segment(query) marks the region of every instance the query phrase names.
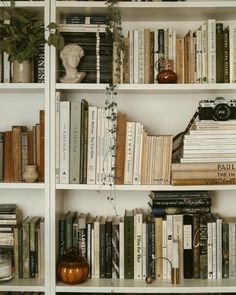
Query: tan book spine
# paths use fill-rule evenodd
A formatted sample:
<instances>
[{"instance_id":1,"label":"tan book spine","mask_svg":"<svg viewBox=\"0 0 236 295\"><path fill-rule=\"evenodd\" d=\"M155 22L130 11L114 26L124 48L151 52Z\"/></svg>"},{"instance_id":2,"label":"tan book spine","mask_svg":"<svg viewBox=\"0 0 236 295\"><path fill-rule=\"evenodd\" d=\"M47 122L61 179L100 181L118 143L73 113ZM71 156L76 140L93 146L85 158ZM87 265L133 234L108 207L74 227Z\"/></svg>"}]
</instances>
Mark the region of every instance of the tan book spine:
<instances>
[{"instance_id":1,"label":"tan book spine","mask_svg":"<svg viewBox=\"0 0 236 295\"><path fill-rule=\"evenodd\" d=\"M27 134L28 140L28 165L33 165L34 163L33 148L33 132L32 130L28 130Z\"/></svg>"},{"instance_id":2,"label":"tan book spine","mask_svg":"<svg viewBox=\"0 0 236 295\"><path fill-rule=\"evenodd\" d=\"M4 182L12 182L13 180L13 167L12 148L12 131L8 131L4 132Z\"/></svg>"},{"instance_id":3,"label":"tan book spine","mask_svg":"<svg viewBox=\"0 0 236 295\"><path fill-rule=\"evenodd\" d=\"M217 171L210 170L212 171L202 170L197 171L199 170L191 171L173 171L172 174L172 179L200 179L204 178L209 179L213 178L218 179L229 179L236 178L236 172L235 170L219 171L215 170Z\"/></svg>"},{"instance_id":4,"label":"tan book spine","mask_svg":"<svg viewBox=\"0 0 236 295\"><path fill-rule=\"evenodd\" d=\"M19 182L22 178L21 177L21 127L19 126L13 126L12 129L12 149L13 167L13 181Z\"/></svg>"},{"instance_id":5,"label":"tan book spine","mask_svg":"<svg viewBox=\"0 0 236 295\"><path fill-rule=\"evenodd\" d=\"M172 163L171 168L173 173L173 171L175 171L198 170L202 171L203 170L210 170L225 171L232 170L236 171L236 162L216 162L212 163Z\"/></svg>"},{"instance_id":6,"label":"tan book spine","mask_svg":"<svg viewBox=\"0 0 236 295\"><path fill-rule=\"evenodd\" d=\"M188 185L235 185L236 183L236 178L225 179L221 178L221 179L212 178L208 179L204 178L205 179L172 179L172 185L183 185L181 186Z\"/></svg>"},{"instance_id":7,"label":"tan book spine","mask_svg":"<svg viewBox=\"0 0 236 295\"><path fill-rule=\"evenodd\" d=\"M143 135L143 139L142 156L142 161L141 168L142 166L141 175L141 184L145 184L146 175L147 165L148 164L147 161L147 133L144 129Z\"/></svg>"},{"instance_id":8,"label":"tan book spine","mask_svg":"<svg viewBox=\"0 0 236 295\"><path fill-rule=\"evenodd\" d=\"M39 119L40 125L39 123L40 141L40 155L39 164L40 162L39 169L39 180L43 182L45 178L45 162L44 164L45 158L45 122L45 112L44 110L40 110L39 115Z\"/></svg>"},{"instance_id":9,"label":"tan book spine","mask_svg":"<svg viewBox=\"0 0 236 295\"><path fill-rule=\"evenodd\" d=\"M124 184L124 176L125 156L126 136L126 131L127 115L119 112L117 115L117 122L116 141L116 151L115 170L115 184Z\"/></svg>"},{"instance_id":10,"label":"tan book spine","mask_svg":"<svg viewBox=\"0 0 236 295\"><path fill-rule=\"evenodd\" d=\"M129 64L129 38L127 35L124 39L124 47L123 64L123 83L129 83L130 81Z\"/></svg>"},{"instance_id":11,"label":"tan book spine","mask_svg":"<svg viewBox=\"0 0 236 295\"><path fill-rule=\"evenodd\" d=\"M181 84L185 83L185 78L184 80L185 73L184 68L185 70L184 59L185 59L184 56L185 56L184 51L184 39L182 38L177 38L176 41L176 70L177 76L178 78L177 83Z\"/></svg>"},{"instance_id":12,"label":"tan book spine","mask_svg":"<svg viewBox=\"0 0 236 295\"><path fill-rule=\"evenodd\" d=\"M120 61L119 47L118 42L113 42L113 50L112 65L113 67L112 72L112 76L113 84L117 84L120 83L120 65Z\"/></svg>"},{"instance_id":13,"label":"tan book spine","mask_svg":"<svg viewBox=\"0 0 236 295\"><path fill-rule=\"evenodd\" d=\"M162 217L156 217L155 220L155 256L156 258L161 257L163 256L162 251ZM156 275L156 279L160 279L159 280L163 278L163 260L161 259L156 259L155 261Z\"/></svg>"},{"instance_id":14,"label":"tan book spine","mask_svg":"<svg viewBox=\"0 0 236 295\"><path fill-rule=\"evenodd\" d=\"M38 166L38 171L42 170L41 169L40 164L40 124L36 124L35 129L35 149L36 159L35 157L36 161L36 165Z\"/></svg>"}]
</instances>

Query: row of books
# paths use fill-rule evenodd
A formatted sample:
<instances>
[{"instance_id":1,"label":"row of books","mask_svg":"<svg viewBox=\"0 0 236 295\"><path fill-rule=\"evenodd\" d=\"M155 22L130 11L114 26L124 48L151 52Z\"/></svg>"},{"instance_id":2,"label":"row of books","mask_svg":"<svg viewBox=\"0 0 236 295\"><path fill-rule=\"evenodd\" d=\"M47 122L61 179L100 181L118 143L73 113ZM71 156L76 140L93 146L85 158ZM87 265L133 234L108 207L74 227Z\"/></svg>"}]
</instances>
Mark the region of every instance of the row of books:
<instances>
[{"instance_id":1,"label":"row of books","mask_svg":"<svg viewBox=\"0 0 236 295\"><path fill-rule=\"evenodd\" d=\"M179 184L235 184L236 182L235 166L236 158L235 146L236 140L236 120L232 120L225 121L203 120L195 121L192 127L189 131L189 133L184 136L182 157L180 159L180 163L172 163L172 184Z\"/></svg>"},{"instance_id":2,"label":"row of books","mask_svg":"<svg viewBox=\"0 0 236 295\"><path fill-rule=\"evenodd\" d=\"M45 73L45 60L44 43L39 49L39 55L32 60L31 63L31 78L32 82L40 83L44 83ZM12 80L11 63L8 59L8 54L4 52L0 54L0 83L11 83Z\"/></svg>"},{"instance_id":3,"label":"row of books","mask_svg":"<svg viewBox=\"0 0 236 295\"><path fill-rule=\"evenodd\" d=\"M113 41L112 34L107 32L107 16L96 16L86 17L72 14L65 16L65 21L59 25L60 32L64 39L66 45L72 43L77 43L84 50L84 54L78 66L78 70L86 73L85 77L82 81L82 83L112 83L112 69L113 47ZM59 62L59 76L63 76L65 71L65 70L60 59Z\"/></svg>"},{"instance_id":4,"label":"row of books","mask_svg":"<svg viewBox=\"0 0 236 295\"><path fill-rule=\"evenodd\" d=\"M31 217L27 217L22 220L22 213L16 204L0 204L0 245L1 251L6 251L12 254L12 265L14 277L19 278L32 278L41 276L42 278L44 274L44 218L36 216Z\"/></svg>"},{"instance_id":5,"label":"row of books","mask_svg":"<svg viewBox=\"0 0 236 295\"><path fill-rule=\"evenodd\" d=\"M57 91L56 98L56 179L58 183L104 184L170 184L170 174L172 147L172 136L166 135L158 136L148 135L142 123L138 122L128 121L127 115L114 110L114 120L109 116L110 108L105 109L93 106L89 106L87 101L83 99L81 102L60 101L61 94Z\"/></svg>"},{"instance_id":6,"label":"row of books","mask_svg":"<svg viewBox=\"0 0 236 295\"><path fill-rule=\"evenodd\" d=\"M234 83L236 80L236 70L234 64L234 53L236 49L234 45L236 27L232 25L227 26L222 23L218 23L215 19L209 19L195 30L191 29L181 38L175 29L170 27L166 29L162 28L152 30L148 28L141 28L129 31L124 40L124 52L122 56L123 60L121 64L121 73L120 80L116 83L156 83L156 76L163 68L163 60L171 60L173 64L172 70L176 72L178 77L177 83Z\"/></svg>"},{"instance_id":7,"label":"row of books","mask_svg":"<svg viewBox=\"0 0 236 295\"><path fill-rule=\"evenodd\" d=\"M169 261L162 259L153 260L153 257L165 257L174 263L175 262L180 269L181 278L188 279L218 279L235 278L236 274L236 266L235 255L236 241L235 237L236 225L236 218L223 218L216 214L168 214L164 216L155 217L147 213L146 210L136 208L133 210L126 210L124 217L107 217L101 216L91 217L90 214L82 214L77 215L76 212L69 212L62 215L59 219L59 251L63 252L65 246L75 245L79 247L89 263L91 272L90 276L93 278L110 278L143 279L150 274L159 279L170 279L171 275ZM177 250L173 245L177 243Z\"/></svg>"},{"instance_id":8,"label":"row of books","mask_svg":"<svg viewBox=\"0 0 236 295\"><path fill-rule=\"evenodd\" d=\"M40 181L44 181L44 118L45 114L44 110L39 110L39 122L30 129L26 126L12 126L12 129L10 131L0 132L0 181L9 182L19 182L23 180L22 176L26 165L38 165L39 179Z\"/></svg>"}]
</instances>

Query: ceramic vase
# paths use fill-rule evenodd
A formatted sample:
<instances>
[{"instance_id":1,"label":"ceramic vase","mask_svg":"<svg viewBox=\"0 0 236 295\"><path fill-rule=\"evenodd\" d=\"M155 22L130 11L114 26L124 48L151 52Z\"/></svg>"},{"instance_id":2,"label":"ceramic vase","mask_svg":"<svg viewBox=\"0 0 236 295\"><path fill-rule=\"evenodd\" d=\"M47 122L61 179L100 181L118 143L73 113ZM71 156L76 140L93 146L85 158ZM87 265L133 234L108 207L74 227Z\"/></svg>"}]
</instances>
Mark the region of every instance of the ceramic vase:
<instances>
[{"instance_id":1,"label":"ceramic vase","mask_svg":"<svg viewBox=\"0 0 236 295\"><path fill-rule=\"evenodd\" d=\"M158 73L156 78L157 82L161 84L170 83L176 83L178 78L176 73L173 70L173 64L172 60L168 59L163 59L165 60L160 61L160 63L162 70Z\"/></svg>"},{"instance_id":2,"label":"ceramic vase","mask_svg":"<svg viewBox=\"0 0 236 295\"><path fill-rule=\"evenodd\" d=\"M32 183L36 181L38 179L39 175L37 169L37 165L26 165L25 168L23 175L23 179L25 182Z\"/></svg>"},{"instance_id":3,"label":"ceramic vase","mask_svg":"<svg viewBox=\"0 0 236 295\"><path fill-rule=\"evenodd\" d=\"M33 82L32 71L32 61L30 60L26 60L21 63L20 63L16 60L14 60L12 64L12 83L29 83Z\"/></svg>"}]
</instances>

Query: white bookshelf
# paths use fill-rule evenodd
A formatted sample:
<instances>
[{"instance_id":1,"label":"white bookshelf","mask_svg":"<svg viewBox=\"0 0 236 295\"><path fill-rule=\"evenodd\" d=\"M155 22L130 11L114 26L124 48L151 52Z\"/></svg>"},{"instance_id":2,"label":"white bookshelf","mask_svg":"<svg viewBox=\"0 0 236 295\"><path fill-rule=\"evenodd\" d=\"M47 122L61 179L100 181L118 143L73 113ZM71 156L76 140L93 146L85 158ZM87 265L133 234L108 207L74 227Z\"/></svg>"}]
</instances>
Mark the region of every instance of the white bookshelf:
<instances>
[{"instance_id":1,"label":"white bookshelf","mask_svg":"<svg viewBox=\"0 0 236 295\"><path fill-rule=\"evenodd\" d=\"M29 116L28 122L33 124L38 120L37 112L42 106L46 109L45 150L45 183L0 183L1 202L8 203L17 203L23 209L24 217L28 214L39 214L45 216L45 279L14 279L8 282L1 283L0 290L4 292L13 291L41 291L48 295L55 295L57 291L61 293L70 292L87 293L91 292L106 293L202 293L208 292L221 293L227 292L236 293L236 280L185 280L175 287L167 281L155 281L149 286L142 280L127 280L89 279L84 284L71 286L56 281L56 267L57 255L56 234L57 230L56 215L61 212L72 210L89 211L93 214L109 215L114 214L111 204L106 200L111 187L100 185L55 184L55 92L61 90L73 101L86 98L91 105L104 106L106 84L62 84L57 82L56 67L56 52L53 47L49 50L46 46L45 71L46 76L44 84L35 83L23 84L0 84L0 117L6 119L0 125L4 130L15 124L15 118L21 122L25 117ZM120 110L127 113L131 120L141 121L149 132L155 134L176 134L184 129L198 106L198 101L202 99L214 99L218 96L222 96L228 99L236 99L236 84L174 84L170 85L144 84L123 84L118 86L118 105ZM213 18L228 23L236 23L236 1L196 1L181 2L119 2L125 32L130 28L164 26L175 26L180 33L186 32L189 27L195 28L209 18ZM235 215L236 198L235 200L236 185L184 186L117 185L113 188L116 192L118 212L122 215L125 208L131 209L138 206L147 206L149 190L210 190L213 195L213 211L218 212L225 216L231 216ZM105 3L101 1L50 1L16 1L16 6L38 11L44 15L45 23L52 21L59 22L60 17L65 13L98 14L105 14L107 9ZM1 1L0 8L4 6Z\"/></svg>"}]
</instances>

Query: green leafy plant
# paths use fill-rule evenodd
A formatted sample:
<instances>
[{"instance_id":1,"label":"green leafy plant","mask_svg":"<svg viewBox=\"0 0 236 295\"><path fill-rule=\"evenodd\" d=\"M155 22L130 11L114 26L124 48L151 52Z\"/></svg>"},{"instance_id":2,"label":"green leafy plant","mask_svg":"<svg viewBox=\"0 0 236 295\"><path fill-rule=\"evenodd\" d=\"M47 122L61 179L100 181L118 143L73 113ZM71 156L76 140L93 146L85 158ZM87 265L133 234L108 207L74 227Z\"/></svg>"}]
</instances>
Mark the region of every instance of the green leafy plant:
<instances>
[{"instance_id":1,"label":"green leafy plant","mask_svg":"<svg viewBox=\"0 0 236 295\"><path fill-rule=\"evenodd\" d=\"M5 52L9 54L9 60L12 61L16 60L21 63L25 60L28 60L38 55L39 54L40 46L43 44L53 45L55 47L60 50L64 47L64 40L59 31L57 23L51 23L44 28L44 21L37 14L25 9L19 8L15 8L13 4L9 7L4 7L2 12L3 14L3 19L0 25L0 52ZM49 35L47 39L45 37L45 30L49 30Z\"/></svg>"}]
</instances>

